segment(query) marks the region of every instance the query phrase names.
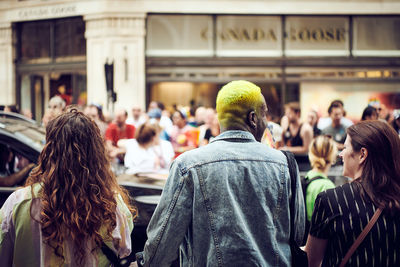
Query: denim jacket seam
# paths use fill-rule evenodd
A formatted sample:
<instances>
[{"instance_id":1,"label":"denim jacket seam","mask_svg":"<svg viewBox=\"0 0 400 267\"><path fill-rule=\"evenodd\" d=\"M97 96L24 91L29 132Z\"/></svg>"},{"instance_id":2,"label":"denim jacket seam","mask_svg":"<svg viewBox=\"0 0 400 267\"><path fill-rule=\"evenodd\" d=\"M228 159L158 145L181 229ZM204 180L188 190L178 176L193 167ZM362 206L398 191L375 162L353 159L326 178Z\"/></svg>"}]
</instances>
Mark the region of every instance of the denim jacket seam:
<instances>
[{"instance_id":1,"label":"denim jacket seam","mask_svg":"<svg viewBox=\"0 0 400 267\"><path fill-rule=\"evenodd\" d=\"M281 211L282 202L283 198L283 187L280 187L280 189L278 193L277 207L277 211L274 214L274 220L278 220L277 216ZM280 168L281 176L281 177L282 178L280 182L283 186L285 183L285 167L287 167L287 164L281 164ZM278 266L279 256L278 250L274 248L275 262L275 266Z\"/></svg>"},{"instance_id":2,"label":"denim jacket seam","mask_svg":"<svg viewBox=\"0 0 400 267\"><path fill-rule=\"evenodd\" d=\"M215 226L214 217L210 201L209 201L205 191L204 188L204 180L202 179L201 170L199 170L200 174L199 177L198 175L200 189L202 193L204 200L204 204L207 210L207 212L209 219L210 227L212 232L214 243L216 250L216 255L218 262L218 266L223 266L222 254L220 250L219 244L219 240L217 234Z\"/></svg>"},{"instance_id":3,"label":"denim jacket seam","mask_svg":"<svg viewBox=\"0 0 400 267\"><path fill-rule=\"evenodd\" d=\"M157 253L158 248L163 235L164 235L165 231L165 229L170 218L173 210L175 207L178 199L182 191L182 190L184 183L184 177L180 177L180 179L177 192L175 193L170 205L168 208L168 213L167 211L166 217L161 226L161 230L159 233L159 234L155 240L156 240L156 245L152 254L152 256L153 257L149 258L149 264L151 263L154 257Z\"/></svg>"},{"instance_id":4,"label":"denim jacket seam","mask_svg":"<svg viewBox=\"0 0 400 267\"><path fill-rule=\"evenodd\" d=\"M218 162L231 161L248 161L265 162L270 163L277 164L281 165L282 163L284 165L282 162L268 159L269 160L264 159L260 159L242 158L231 158L229 159L220 159L212 160L194 164L192 165L182 167L182 169L180 169L181 175L184 175L189 171L194 168L196 168L205 165ZM287 164L285 165L286 167L287 165Z\"/></svg>"}]
</instances>

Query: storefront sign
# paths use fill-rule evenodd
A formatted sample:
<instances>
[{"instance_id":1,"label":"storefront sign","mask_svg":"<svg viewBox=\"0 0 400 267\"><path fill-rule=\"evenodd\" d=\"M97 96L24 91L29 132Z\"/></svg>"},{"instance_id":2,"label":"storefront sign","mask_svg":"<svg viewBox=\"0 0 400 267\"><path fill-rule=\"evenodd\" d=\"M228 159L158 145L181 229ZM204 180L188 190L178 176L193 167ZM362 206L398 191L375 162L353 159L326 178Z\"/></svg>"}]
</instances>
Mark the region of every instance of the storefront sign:
<instances>
[{"instance_id":1,"label":"storefront sign","mask_svg":"<svg viewBox=\"0 0 400 267\"><path fill-rule=\"evenodd\" d=\"M211 31L208 29L212 29L212 16L200 15L201 16L178 15L167 15L163 16L153 15L149 15L147 23L147 39L146 56L213 56L213 41Z\"/></svg>"},{"instance_id":2,"label":"storefront sign","mask_svg":"<svg viewBox=\"0 0 400 267\"><path fill-rule=\"evenodd\" d=\"M153 56L211 56L215 55L221 57L282 57L284 52L286 57L323 56L350 56L349 16L286 16L284 33L282 35L282 16L232 16L220 15L215 17L209 16L182 16L178 15L172 16L149 15L148 23L147 54ZM353 18L353 56L400 56L400 17L359 16ZM285 50L281 49L283 41Z\"/></svg>"},{"instance_id":3,"label":"storefront sign","mask_svg":"<svg viewBox=\"0 0 400 267\"><path fill-rule=\"evenodd\" d=\"M353 56L400 56L400 17L387 17L369 16L367 17L354 17L353 20L354 37L353 44Z\"/></svg>"},{"instance_id":4,"label":"storefront sign","mask_svg":"<svg viewBox=\"0 0 400 267\"><path fill-rule=\"evenodd\" d=\"M346 32L345 28L316 28L310 29L306 28L298 29L294 28L290 28L287 34L289 41L294 42L298 41L301 42L325 42L329 43L331 42L344 43L346 40Z\"/></svg>"},{"instance_id":5,"label":"storefront sign","mask_svg":"<svg viewBox=\"0 0 400 267\"><path fill-rule=\"evenodd\" d=\"M20 9L18 12L18 19L21 20L29 20L41 18L66 17L64 16L74 16L78 15L77 13L77 9L75 5L66 5L64 6L54 6L42 7L34 8Z\"/></svg>"},{"instance_id":6,"label":"storefront sign","mask_svg":"<svg viewBox=\"0 0 400 267\"><path fill-rule=\"evenodd\" d=\"M290 16L286 18L285 41L286 50L285 53L288 56L349 56L349 42L348 17L295 17Z\"/></svg>"},{"instance_id":7,"label":"storefront sign","mask_svg":"<svg viewBox=\"0 0 400 267\"><path fill-rule=\"evenodd\" d=\"M217 16L216 39L216 56L248 56L265 57L267 56L278 57L282 55L281 42L282 35L281 30L281 18L277 16Z\"/></svg>"}]
</instances>

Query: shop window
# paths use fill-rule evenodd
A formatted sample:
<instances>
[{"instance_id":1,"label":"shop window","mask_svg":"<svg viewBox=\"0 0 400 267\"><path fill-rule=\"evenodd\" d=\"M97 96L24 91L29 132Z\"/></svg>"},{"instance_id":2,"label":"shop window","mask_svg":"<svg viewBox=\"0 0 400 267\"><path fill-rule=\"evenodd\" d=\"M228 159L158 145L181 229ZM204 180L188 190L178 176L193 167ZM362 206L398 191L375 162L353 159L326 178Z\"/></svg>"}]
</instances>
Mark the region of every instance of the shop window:
<instances>
[{"instance_id":1,"label":"shop window","mask_svg":"<svg viewBox=\"0 0 400 267\"><path fill-rule=\"evenodd\" d=\"M34 22L20 23L20 56L22 60L40 58L50 58L50 25L48 21L36 21Z\"/></svg>"},{"instance_id":2,"label":"shop window","mask_svg":"<svg viewBox=\"0 0 400 267\"><path fill-rule=\"evenodd\" d=\"M86 53L85 24L81 17L76 17L72 18L69 18L53 20L48 20L18 23L17 25L19 49L19 59L23 62L40 59L41 62L44 59L52 59L79 56L84 56Z\"/></svg>"},{"instance_id":3,"label":"shop window","mask_svg":"<svg viewBox=\"0 0 400 267\"><path fill-rule=\"evenodd\" d=\"M80 18L67 18L69 19L56 20L55 23L54 33L55 35L55 57L63 57L70 56L85 55L86 51L86 41L84 35L85 29L85 25L84 21Z\"/></svg>"}]
</instances>

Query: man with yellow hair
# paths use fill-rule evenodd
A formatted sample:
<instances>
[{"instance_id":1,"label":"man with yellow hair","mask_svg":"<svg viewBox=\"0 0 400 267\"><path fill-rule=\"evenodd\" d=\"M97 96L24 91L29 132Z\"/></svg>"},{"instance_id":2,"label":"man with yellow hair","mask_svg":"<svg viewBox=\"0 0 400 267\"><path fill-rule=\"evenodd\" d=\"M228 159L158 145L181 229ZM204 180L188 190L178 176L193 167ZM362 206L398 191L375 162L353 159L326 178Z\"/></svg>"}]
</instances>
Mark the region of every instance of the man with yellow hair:
<instances>
[{"instance_id":1,"label":"man with yellow hair","mask_svg":"<svg viewBox=\"0 0 400 267\"><path fill-rule=\"evenodd\" d=\"M160 200L147 229L148 238L143 253L138 255L138 262L148 266L169 266L178 256L177 252L180 247L181 266L291 266L291 254L289 245L290 225L289 193L290 189L290 178L286 157L279 151L260 143L266 124L267 105L259 87L247 81L233 81L224 86L218 93L216 107L221 130L221 134L211 141L208 145L186 152L178 157L172 164L168 178ZM298 188L294 220L296 227L294 236L299 243L302 239L304 232L304 205L300 185L296 184Z\"/></svg>"}]
</instances>

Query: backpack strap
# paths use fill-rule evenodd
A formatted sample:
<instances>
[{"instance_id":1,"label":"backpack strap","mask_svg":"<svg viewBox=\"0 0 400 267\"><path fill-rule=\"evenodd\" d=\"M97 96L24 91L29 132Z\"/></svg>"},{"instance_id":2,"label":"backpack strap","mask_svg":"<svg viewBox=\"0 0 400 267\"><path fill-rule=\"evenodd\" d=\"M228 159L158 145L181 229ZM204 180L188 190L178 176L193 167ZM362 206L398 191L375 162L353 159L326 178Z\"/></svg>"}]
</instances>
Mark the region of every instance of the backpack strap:
<instances>
[{"instance_id":1,"label":"backpack strap","mask_svg":"<svg viewBox=\"0 0 400 267\"><path fill-rule=\"evenodd\" d=\"M295 210L296 188L296 183L297 173L296 162L293 153L292 153L288 151L281 151L286 157L287 159L288 167L290 175L291 183L291 191L290 212L290 240L295 243L296 243L294 237L294 218Z\"/></svg>"},{"instance_id":2,"label":"backpack strap","mask_svg":"<svg viewBox=\"0 0 400 267\"><path fill-rule=\"evenodd\" d=\"M314 177L312 178L308 178L308 176L306 180L305 178L306 186L307 186L312 182L319 179L325 179L325 177L320 175Z\"/></svg>"},{"instance_id":3,"label":"backpack strap","mask_svg":"<svg viewBox=\"0 0 400 267\"><path fill-rule=\"evenodd\" d=\"M306 203L306 194L308 186L313 182L313 181L321 179L325 179L326 178L320 175L319 175L312 178L308 178L307 176L301 179L302 188L304 200L304 203Z\"/></svg>"}]
</instances>

